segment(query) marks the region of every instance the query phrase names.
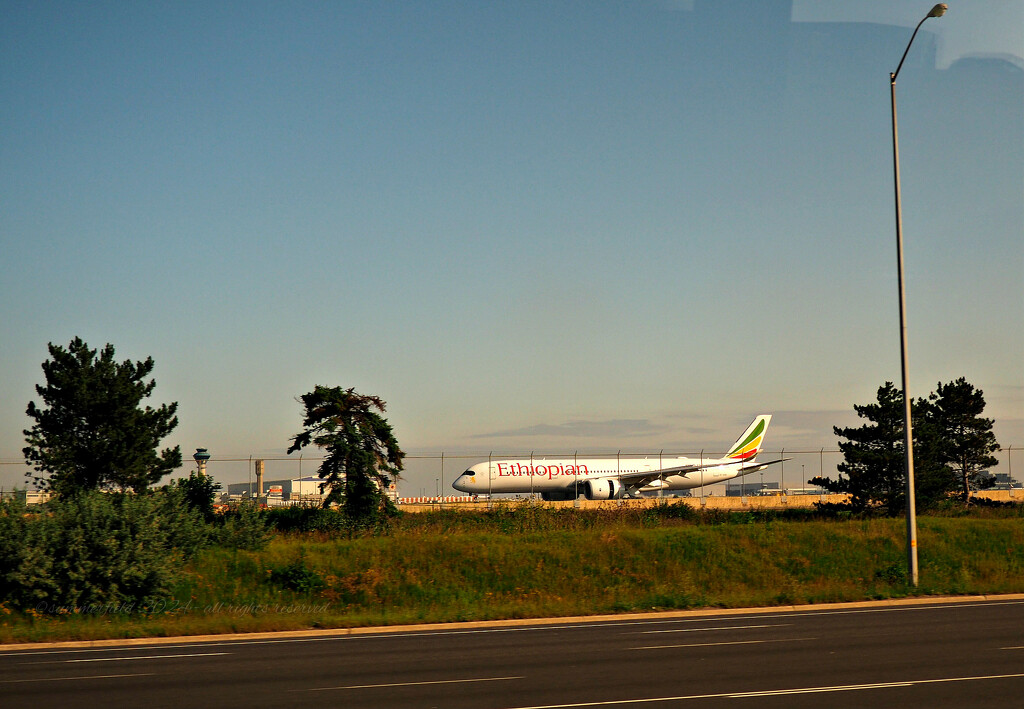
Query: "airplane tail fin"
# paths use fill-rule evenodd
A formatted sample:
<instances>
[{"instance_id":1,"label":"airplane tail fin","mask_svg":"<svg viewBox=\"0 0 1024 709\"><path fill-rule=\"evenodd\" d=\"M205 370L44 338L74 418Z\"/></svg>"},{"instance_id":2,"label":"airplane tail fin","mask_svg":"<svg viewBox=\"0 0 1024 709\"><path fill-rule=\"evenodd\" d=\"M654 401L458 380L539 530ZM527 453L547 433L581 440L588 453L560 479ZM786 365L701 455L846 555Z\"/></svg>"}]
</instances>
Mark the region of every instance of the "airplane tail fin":
<instances>
[{"instance_id":1,"label":"airplane tail fin","mask_svg":"<svg viewBox=\"0 0 1024 709\"><path fill-rule=\"evenodd\" d=\"M725 457L738 462L752 461L760 451L771 419L771 415L759 415L741 435L729 450Z\"/></svg>"}]
</instances>

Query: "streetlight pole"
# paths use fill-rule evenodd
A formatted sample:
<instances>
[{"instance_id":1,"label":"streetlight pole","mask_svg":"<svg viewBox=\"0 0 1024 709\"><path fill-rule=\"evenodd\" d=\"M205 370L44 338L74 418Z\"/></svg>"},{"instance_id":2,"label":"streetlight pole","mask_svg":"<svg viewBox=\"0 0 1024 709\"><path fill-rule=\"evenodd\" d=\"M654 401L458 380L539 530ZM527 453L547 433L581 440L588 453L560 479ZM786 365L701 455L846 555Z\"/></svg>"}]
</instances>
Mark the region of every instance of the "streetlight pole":
<instances>
[{"instance_id":1,"label":"streetlight pole","mask_svg":"<svg viewBox=\"0 0 1024 709\"><path fill-rule=\"evenodd\" d=\"M919 580L913 448L911 401L908 384L908 360L904 266L898 138L895 85L896 79L919 29L927 19L944 15L948 8L946 4L940 3L935 5L918 24L913 33L896 70L890 74L891 107L895 195L895 210L898 271L901 365L904 406L906 497L907 543L908 576L912 585L917 588Z\"/></svg>"}]
</instances>

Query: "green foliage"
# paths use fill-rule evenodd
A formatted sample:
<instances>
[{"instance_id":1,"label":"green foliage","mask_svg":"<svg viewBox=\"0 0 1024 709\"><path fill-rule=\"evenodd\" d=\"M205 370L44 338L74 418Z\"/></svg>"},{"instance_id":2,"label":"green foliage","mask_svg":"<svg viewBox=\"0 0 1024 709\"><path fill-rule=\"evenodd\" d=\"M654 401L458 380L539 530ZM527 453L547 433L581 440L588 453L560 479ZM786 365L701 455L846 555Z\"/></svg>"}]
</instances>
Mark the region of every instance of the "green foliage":
<instances>
[{"instance_id":1,"label":"green foliage","mask_svg":"<svg viewBox=\"0 0 1024 709\"><path fill-rule=\"evenodd\" d=\"M320 591L325 588L326 584L323 576L318 572L310 568L306 564L304 556L301 552L297 559L289 563L281 565L273 565L268 571L270 582L282 588L302 594L308 594Z\"/></svg>"},{"instance_id":2,"label":"green foliage","mask_svg":"<svg viewBox=\"0 0 1024 709\"><path fill-rule=\"evenodd\" d=\"M29 402L26 413L36 423L24 433L27 445L22 451L35 470L27 474L38 485L64 496L99 489L110 489L142 491L181 465L180 447L156 452L159 442L173 431L178 422L175 413L177 404L141 408L141 402L152 394L155 380L144 381L154 367L152 357L134 364L129 360L119 363L114 360L114 347L108 343L99 354L76 336L67 349L49 343L50 359L42 364L46 385L35 387L44 407Z\"/></svg>"},{"instance_id":3,"label":"green foliage","mask_svg":"<svg viewBox=\"0 0 1024 709\"><path fill-rule=\"evenodd\" d=\"M164 602L181 573L183 563L194 556L208 541L206 528L198 514L186 507L179 495L160 493L136 495L92 492L50 501L42 512L28 515L18 503L4 503L0 508L0 583L5 599L13 608L32 609L45 614L73 613L100 607L115 607L138 612Z\"/></svg>"},{"instance_id":4,"label":"green foliage","mask_svg":"<svg viewBox=\"0 0 1024 709\"><path fill-rule=\"evenodd\" d=\"M142 494L90 492L56 499L31 511L18 499L0 502L0 597L12 608L54 615L116 608L118 612L137 613L166 606L175 585L182 581L184 564L212 543L228 549L256 550L264 548L271 536L260 510L250 503L208 522L189 498L187 486L173 485Z\"/></svg>"},{"instance_id":5,"label":"green foliage","mask_svg":"<svg viewBox=\"0 0 1024 709\"><path fill-rule=\"evenodd\" d=\"M214 504L216 497L217 491L221 489L221 485L215 482L210 475L200 475L197 471L193 471L188 478L182 478L173 482L171 486L179 490L186 505L197 512L208 522L213 521L215 517Z\"/></svg>"},{"instance_id":6,"label":"green foliage","mask_svg":"<svg viewBox=\"0 0 1024 709\"><path fill-rule=\"evenodd\" d=\"M394 514L394 506L384 493L403 468L404 455L393 435L391 426L381 414L385 411L386 403L378 397L357 394L353 389L330 388L317 385L314 390L299 397L305 408L304 431L293 437L289 454L311 444L325 449L326 455L318 471L327 492L324 505L339 503L347 516L358 526L376 524L382 516Z\"/></svg>"},{"instance_id":7,"label":"green foliage","mask_svg":"<svg viewBox=\"0 0 1024 709\"><path fill-rule=\"evenodd\" d=\"M578 511L565 517L537 515L523 509L520 521L556 525L549 530L507 531L518 510L504 510L481 527L441 530L425 515L410 515L402 535L293 541L278 539L260 556L268 560L246 585L258 603L277 590L331 601L339 623L429 620L565 615L717 605L733 606L840 601L903 596L911 591L906 584L903 527L897 520L877 519L841 522L806 519L739 523L739 518L714 525L669 522L654 530L629 514L605 525L581 524L570 530L571 517L596 518L595 511ZM1024 531L1014 519L921 519L922 583L935 593L951 588L967 593L982 591L989 584L1007 591L1023 588L1017 558L1024 558Z\"/></svg>"},{"instance_id":8,"label":"green foliage","mask_svg":"<svg viewBox=\"0 0 1024 709\"><path fill-rule=\"evenodd\" d=\"M219 526L214 534L216 543L220 546L232 549L257 550L264 548L271 537L271 533L265 513L260 510L255 503L250 501L242 503L234 509L230 510L219 517Z\"/></svg>"},{"instance_id":9,"label":"green foliage","mask_svg":"<svg viewBox=\"0 0 1024 709\"><path fill-rule=\"evenodd\" d=\"M26 548L28 539L27 529L29 522L27 507L22 499L14 497L0 500L0 599L11 599L20 588L20 574L24 573L21 569L26 556L33 551Z\"/></svg>"},{"instance_id":10,"label":"green foliage","mask_svg":"<svg viewBox=\"0 0 1024 709\"><path fill-rule=\"evenodd\" d=\"M940 381L936 391L920 404L924 409L922 437L927 437L932 447L931 452L936 464L942 468L950 491L957 491L962 502L968 503L970 490L991 487L995 479L986 471L998 464L998 460L991 454L999 450L999 445L992 431L994 420L981 417L985 407L984 393L962 378L944 385Z\"/></svg>"},{"instance_id":11,"label":"green foliage","mask_svg":"<svg viewBox=\"0 0 1024 709\"><path fill-rule=\"evenodd\" d=\"M693 519L681 519L669 503L656 517L635 505L610 503L597 509L553 509L530 504L477 512L442 511L399 515L387 535L274 535L261 551L207 547L186 563L167 605L176 613L42 616L7 611L14 607L0 602L0 642L359 626L402 623L576 615L698 607L743 607L890 598L916 593L906 582L903 521L844 513L838 518L780 512L776 515L714 514L692 507ZM1024 505L948 509L948 516L919 516L921 594L1024 592ZM0 529L20 528L24 506L0 518Z\"/></svg>"},{"instance_id":12,"label":"green foliage","mask_svg":"<svg viewBox=\"0 0 1024 709\"><path fill-rule=\"evenodd\" d=\"M151 506L149 525L160 531L166 532L166 544L169 548L181 551L184 559L190 559L214 541L214 528L207 524L201 514L190 507L180 490L158 490L138 495L129 493L112 495L115 500L121 498L129 508L133 504L140 504L145 510L147 505Z\"/></svg>"},{"instance_id":13,"label":"green foliage","mask_svg":"<svg viewBox=\"0 0 1024 709\"><path fill-rule=\"evenodd\" d=\"M292 505L287 507L279 507L270 509L264 512L268 526L280 532L303 532L334 533L348 530L348 520L345 515L333 508L328 508Z\"/></svg>"},{"instance_id":14,"label":"green foliage","mask_svg":"<svg viewBox=\"0 0 1024 709\"><path fill-rule=\"evenodd\" d=\"M904 414L902 393L887 381L877 392L877 403L853 406L858 416L872 422L857 428L834 428L835 435L847 439L838 443L845 460L837 468L841 476L836 480L820 476L809 480L811 484L820 486L832 493L846 493L850 495L853 509L860 511L873 504L882 503L890 514L897 514L905 506L905 483L903 442Z\"/></svg>"},{"instance_id":15,"label":"green foliage","mask_svg":"<svg viewBox=\"0 0 1024 709\"><path fill-rule=\"evenodd\" d=\"M989 484L985 470L998 462L992 455L999 447L991 431L992 421L981 417L985 404L982 392L961 378L946 385L939 383L937 391L915 402L912 408L912 425L914 437L914 471L916 508L922 511L936 508L952 495L959 494L963 503L969 500L969 490ZM838 445L845 459L838 467L839 479L819 476L809 481L833 493L845 493L851 495L850 508L857 513L879 504L889 516L901 514L906 507L905 419L903 396L890 381L878 389L876 403L853 406L858 415L871 422L858 428L833 428L836 435L844 439Z\"/></svg>"},{"instance_id":16,"label":"green foliage","mask_svg":"<svg viewBox=\"0 0 1024 709\"><path fill-rule=\"evenodd\" d=\"M692 521L696 520L699 515L699 511L687 504L670 504L666 502L660 502L656 507L652 508L657 514L659 520L681 520Z\"/></svg>"}]
</instances>

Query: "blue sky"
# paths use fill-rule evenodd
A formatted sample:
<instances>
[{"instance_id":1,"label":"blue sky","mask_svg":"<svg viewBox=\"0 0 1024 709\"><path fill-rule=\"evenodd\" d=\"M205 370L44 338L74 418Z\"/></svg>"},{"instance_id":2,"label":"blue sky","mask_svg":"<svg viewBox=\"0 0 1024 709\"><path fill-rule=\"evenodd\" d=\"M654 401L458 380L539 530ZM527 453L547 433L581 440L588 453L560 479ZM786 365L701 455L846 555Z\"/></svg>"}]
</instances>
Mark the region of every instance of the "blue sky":
<instances>
[{"instance_id":1,"label":"blue sky","mask_svg":"<svg viewBox=\"0 0 1024 709\"><path fill-rule=\"evenodd\" d=\"M301 423L297 396L323 383L384 397L399 441L408 452L724 448L756 412L776 412L768 447L835 447L831 425L850 423L853 404L871 401L879 384L900 377L888 78L928 2L398 2L3 2L0 36L0 458L0 485L20 484L25 406L35 395L48 342L113 343L120 359L156 359L154 404L177 400L181 424L167 443L209 448L216 458L282 454ZM1024 444L1024 2L951 3L947 16L925 22L898 80L912 395L962 376L984 390L1002 445Z\"/></svg>"}]
</instances>

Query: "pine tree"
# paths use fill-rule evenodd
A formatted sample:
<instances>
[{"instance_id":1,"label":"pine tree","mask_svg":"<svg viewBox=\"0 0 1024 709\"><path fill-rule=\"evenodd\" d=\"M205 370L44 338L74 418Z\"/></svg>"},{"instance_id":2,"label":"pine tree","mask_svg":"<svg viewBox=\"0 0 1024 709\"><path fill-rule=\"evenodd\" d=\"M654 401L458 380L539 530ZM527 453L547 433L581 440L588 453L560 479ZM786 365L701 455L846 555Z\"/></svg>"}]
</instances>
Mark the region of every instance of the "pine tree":
<instances>
[{"instance_id":1,"label":"pine tree","mask_svg":"<svg viewBox=\"0 0 1024 709\"><path fill-rule=\"evenodd\" d=\"M946 385L939 383L937 391L914 402L912 409L915 493L916 509L924 511L955 495L968 502L970 489L991 485L987 470L998 462L992 455L999 447L992 432L993 420L981 418L985 404L982 392L961 378ZM859 416L871 422L858 428L834 428L835 434L843 439L838 443L845 460L836 467L841 476L836 480L821 475L809 481L833 493L849 493L851 507L860 510L880 503L890 515L900 514L905 507L906 489L903 394L887 381L877 392L877 403L853 406Z\"/></svg>"},{"instance_id":2,"label":"pine tree","mask_svg":"<svg viewBox=\"0 0 1024 709\"><path fill-rule=\"evenodd\" d=\"M35 469L26 474L40 487L62 495L71 495L95 489L113 489L142 491L181 465L180 447L156 452L157 445L177 427L176 404L140 408L141 402L152 394L155 380L144 381L155 366L152 358L134 363L129 360L119 363L114 360L114 347L108 343L99 354L76 336L67 349L49 343L50 359L42 364L46 384L35 386L43 407L29 401L26 413L36 423L24 433L27 445L23 450L26 459Z\"/></svg>"},{"instance_id":3,"label":"pine tree","mask_svg":"<svg viewBox=\"0 0 1024 709\"><path fill-rule=\"evenodd\" d=\"M324 506L335 502L340 503L349 518L359 523L371 522L381 513L392 510L390 499L383 493L403 468L404 455L393 435L391 426L383 416L386 405L379 397L357 394L354 389L330 388L317 385L313 391L303 395L299 399L305 408L304 431L293 437L289 454L311 444L325 449L327 454L317 473L322 480L321 491L327 491Z\"/></svg>"},{"instance_id":4,"label":"pine tree","mask_svg":"<svg viewBox=\"0 0 1024 709\"><path fill-rule=\"evenodd\" d=\"M962 377L947 384L938 383L936 391L929 396L927 402L923 402L924 418L931 427L935 440L934 456L937 463L943 467L950 482L951 492L955 491L965 504L969 502L971 489L982 489L994 484L994 477L987 474L987 470L995 466L999 461L991 454L999 450L999 445L992 430L994 420L981 417L985 407L984 393Z\"/></svg>"},{"instance_id":5,"label":"pine tree","mask_svg":"<svg viewBox=\"0 0 1024 709\"><path fill-rule=\"evenodd\" d=\"M837 481L820 475L809 482L820 486L832 493L845 493L851 496L850 502L854 509L861 510L880 502L890 514L897 514L905 505L904 417L903 396L890 381L877 390L877 403L853 406L858 416L872 422L857 428L833 428L835 435L847 439L838 443L845 460L836 467L840 475Z\"/></svg>"}]
</instances>

